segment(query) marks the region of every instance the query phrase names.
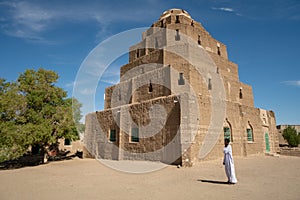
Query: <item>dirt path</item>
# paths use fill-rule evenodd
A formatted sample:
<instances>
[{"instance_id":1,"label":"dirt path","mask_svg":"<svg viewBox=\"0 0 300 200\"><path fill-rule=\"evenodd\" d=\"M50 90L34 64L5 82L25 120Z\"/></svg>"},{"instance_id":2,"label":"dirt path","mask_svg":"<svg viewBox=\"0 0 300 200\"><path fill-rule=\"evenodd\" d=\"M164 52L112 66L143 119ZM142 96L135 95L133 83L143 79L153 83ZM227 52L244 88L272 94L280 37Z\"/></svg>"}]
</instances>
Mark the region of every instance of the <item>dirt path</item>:
<instances>
[{"instance_id":1,"label":"dirt path","mask_svg":"<svg viewBox=\"0 0 300 200\"><path fill-rule=\"evenodd\" d=\"M0 199L44 199L113 199L124 200L128 199L132 200L137 199L179 199L183 200L196 199L253 199L257 200L262 199L300 199L300 157L289 157L281 156L280 158L264 156L259 157L235 158L236 170L237 177L239 182L235 185L222 184L226 179L224 169L221 160L203 162L192 168L176 168L176 166L169 166L165 168L154 172L143 174L130 174L113 170L101 164L95 160L74 160L57 162L35 167L30 167L14 170L10 170L0 171Z\"/></svg>"}]
</instances>

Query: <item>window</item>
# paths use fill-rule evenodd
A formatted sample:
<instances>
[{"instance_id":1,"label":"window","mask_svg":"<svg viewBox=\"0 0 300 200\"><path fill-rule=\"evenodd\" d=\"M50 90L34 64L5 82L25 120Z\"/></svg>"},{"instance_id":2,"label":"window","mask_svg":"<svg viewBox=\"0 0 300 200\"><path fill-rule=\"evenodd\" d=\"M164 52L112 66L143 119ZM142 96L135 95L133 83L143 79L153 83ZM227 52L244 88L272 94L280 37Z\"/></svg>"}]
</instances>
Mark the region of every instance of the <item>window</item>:
<instances>
[{"instance_id":1,"label":"window","mask_svg":"<svg viewBox=\"0 0 300 200\"><path fill-rule=\"evenodd\" d=\"M179 16L176 16L176 20L175 23L180 23Z\"/></svg>"},{"instance_id":2,"label":"window","mask_svg":"<svg viewBox=\"0 0 300 200\"><path fill-rule=\"evenodd\" d=\"M198 37L198 45L201 45L201 39L199 34Z\"/></svg>"},{"instance_id":3,"label":"window","mask_svg":"<svg viewBox=\"0 0 300 200\"><path fill-rule=\"evenodd\" d=\"M217 47L217 51L218 55L221 55L220 48L221 47Z\"/></svg>"},{"instance_id":4,"label":"window","mask_svg":"<svg viewBox=\"0 0 300 200\"><path fill-rule=\"evenodd\" d=\"M151 82L150 80L149 88L149 92L150 94L153 90L153 87Z\"/></svg>"},{"instance_id":5,"label":"window","mask_svg":"<svg viewBox=\"0 0 300 200\"><path fill-rule=\"evenodd\" d=\"M185 85L185 79L184 81L183 73L179 73L179 76L178 85Z\"/></svg>"},{"instance_id":6,"label":"window","mask_svg":"<svg viewBox=\"0 0 300 200\"><path fill-rule=\"evenodd\" d=\"M139 128L132 128L131 131L131 142L139 142Z\"/></svg>"},{"instance_id":7,"label":"window","mask_svg":"<svg viewBox=\"0 0 300 200\"><path fill-rule=\"evenodd\" d=\"M192 19L191 24L191 26L194 27L194 21Z\"/></svg>"},{"instance_id":8,"label":"window","mask_svg":"<svg viewBox=\"0 0 300 200\"><path fill-rule=\"evenodd\" d=\"M239 94L239 98L242 99L243 99L242 87L241 89L240 87Z\"/></svg>"},{"instance_id":9,"label":"window","mask_svg":"<svg viewBox=\"0 0 300 200\"><path fill-rule=\"evenodd\" d=\"M177 41L181 40L180 39L179 29L176 29L176 32L175 39Z\"/></svg>"},{"instance_id":10,"label":"window","mask_svg":"<svg viewBox=\"0 0 300 200\"><path fill-rule=\"evenodd\" d=\"M231 135L231 131L229 127L224 127L224 139L230 139L228 140L232 141Z\"/></svg>"},{"instance_id":11,"label":"window","mask_svg":"<svg viewBox=\"0 0 300 200\"><path fill-rule=\"evenodd\" d=\"M155 48L158 48L158 41L156 37L155 40Z\"/></svg>"},{"instance_id":12,"label":"window","mask_svg":"<svg viewBox=\"0 0 300 200\"><path fill-rule=\"evenodd\" d=\"M251 128L248 128L246 129L247 133L247 141L252 142L253 140L253 132Z\"/></svg>"},{"instance_id":13,"label":"window","mask_svg":"<svg viewBox=\"0 0 300 200\"><path fill-rule=\"evenodd\" d=\"M211 79L210 77L208 80L208 90L212 90L212 86Z\"/></svg>"},{"instance_id":14,"label":"window","mask_svg":"<svg viewBox=\"0 0 300 200\"><path fill-rule=\"evenodd\" d=\"M160 27L163 28L164 27L164 23L162 19L160 22Z\"/></svg>"},{"instance_id":15,"label":"window","mask_svg":"<svg viewBox=\"0 0 300 200\"><path fill-rule=\"evenodd\" d=\"M266 118L264 116L263 118L263 123L266 124L267 124Z\"/></svg>"},{"instance_id":16,"label":"window","mask_svg":"<svg viewBox=\"0 0 300 200\"><path fill-rule=\"evenodd\" d=\"M139 50L136 50L136 58L139 58Z\"/></svg>"},{"instance_id":17,"label":"window","mask_svg":"<svg viewBox=\"0 0 300 200\"><path fill-rule=\"evenodd\" d=\"M114 142L116 141L116 130L110 130L110 134L109 141Z\"/></svg>"},{"instance_id":18,"label":"window","mask_svg":"<svg viewBox=\"0 0 300 200\"><path fill-rule=\"evenodd\" d=\"M64 141L64 145L71 145L71 140L69 139L65 139Z\"/></svg>"},{"instance_id":19,"label":"window","mask_svg":"<svg viewBox=\"0 0 300 200\"><path fill-rule=\"evenodd\" d=\"M121 90L119 88L118 93L118 100L121 101Z\"/></svg>"}]
</instances>

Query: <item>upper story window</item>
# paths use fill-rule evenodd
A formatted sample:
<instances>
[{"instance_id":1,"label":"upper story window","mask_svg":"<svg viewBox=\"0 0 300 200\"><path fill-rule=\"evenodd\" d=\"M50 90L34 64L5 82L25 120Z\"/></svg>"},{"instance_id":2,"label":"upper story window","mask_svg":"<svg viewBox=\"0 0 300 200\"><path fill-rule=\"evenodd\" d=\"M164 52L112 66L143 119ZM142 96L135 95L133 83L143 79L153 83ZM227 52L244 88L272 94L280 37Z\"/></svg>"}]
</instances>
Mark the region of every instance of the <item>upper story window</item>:
<instances>
[{"instance_id":1,"label":"upper story window","mask_svg":"<svg viewBox=\"0 0 300 200\"><path fill-rule=\"evenodd\" d=\"M211 79L210 77L208 80L208 90L212 90L212 86Z\"/></svg>"},{"instance_id":2,"label":"upper story window","mask_svg":"<svg viewBox=\"0 0 300 200\"><path fill-rule=\"evenodd\" d=\"M240 88L239 93L239 98L242 99L243 99L243 95L242 88Z\"/></svg>"},{"instance_id":3,"label":"upper story window","mask_svg":"<svg viewBox=\"0 0 300 200\"><path fill-rule=\"evenodd\" d=\"M266 124L267 124L267 121L265 117L263 117L263 123Z\"/></svg>"},{"instance_id":4,"label":"upper story window","mask_svg":"<svg viewBox=\"0 0 300 200\"><path fill-rule=\"evenodd\" d=\"M199 34L198 37L198 45L201 45L201 38Z\"/></svg>"},{"instance_id":5,"label":"upper story window","mask_svg":"<svg viewBox=\"0 0 300 200\"><path fill-rule=\"evenodd\" d=\"M109 141L114 142L116 141L116 130L110 130Z\"/></svg>"},{"instance_id":6,"label":"upper story window","mask_svg":"<svg viewBox=\"0 0 300 200\"><path fill-rule=\"evenodd\" d=\"M181 40L180 39L179 29L176 29L176 32L175 39L177 41Z\"/></svg>"},{"instance_id":7,"label":"upper story window","mask_svg":"<svg viewBox=\"0 0 300 200\"><path fill-rule=\"evenodd\" d=\"M220 45L221 44L217 42L217 53L220 57L221 54Z\"/></svg>"},{"instance_id":8,"label":"upper story window","mask_svg":"<svg viewBox=\"0 0 300 200\"><path fill-rule=\"evenodd\" d=\"M176 20L175 23L180 23L179 16L176 16Z\"/></svg>"},{"instance_id":9,"label":"upper story window","mask_svg":"<svg viewBox=\"0 0 300 200\"><path fill-rule=\"evenodd\" d=\"M153 91L153 87L151 82L150 80L149 88L148 92L151 93Z\"/></svg>"},{"instance_id":10,"label":"upper story window","mask_svg":"<svg viewBox=\"0 0 300 200\"><path fill-rule=\"evenodd\" d=\"M179 73L179 76L178 85L185 85L185 79L184 81L183 73Z\"/></svg>"},{"instance_id":11,"label":"upper story window","mask_svg":"<svg viewBox=\"0 0 300 200\"><path fill-rule=\"evenodd\" d=\"M221 55L220 47L218 45L217 50L218 55Z\"/></svg>"},{"instance_id":12,"label":"upper story window","mask_svg":"<svg viewBox=\"0 0 300 200\"><path fill-rule=\"evenodd\" d=\"M119 88L118 93L118 100L120 101L122 99L121 96L121 90Z\"/></svg>"}]
</instances>

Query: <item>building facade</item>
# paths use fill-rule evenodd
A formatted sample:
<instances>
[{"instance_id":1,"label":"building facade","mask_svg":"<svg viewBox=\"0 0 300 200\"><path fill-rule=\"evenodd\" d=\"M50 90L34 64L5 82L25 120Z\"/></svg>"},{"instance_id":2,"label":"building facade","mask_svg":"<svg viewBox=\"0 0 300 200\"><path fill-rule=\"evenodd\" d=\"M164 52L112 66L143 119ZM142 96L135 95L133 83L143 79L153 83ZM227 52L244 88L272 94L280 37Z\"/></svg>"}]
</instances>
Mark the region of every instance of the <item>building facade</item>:
<instances>
[{"instance_id":1,"label":"building facade","mask_svg":"<svg viewBox=\"0 0 300 200\"><path fill-rule=\"evenodd\" d=\"M163 13L159 19L147 30L142 35L142 41L129 48L129 63L120 68L120 83L107 88L105 92L105 107L103 111L97 111L86 115L86 128L84 138L84 145L87 151L91 156L104 159L125 160L144 160L159 161L170 164L179 164L185 166L191 166L198 161L223 157L224 138L230 138L233 149L233 155L244 156L255 154L274 153L278 151L278 137L274 112L255 108L252 91L252 87L239 81L238 65L228 60L226 46L212 37L199 22L194 21L186 11L179 9L172 9Z\"/></svg>"}]
</instances>

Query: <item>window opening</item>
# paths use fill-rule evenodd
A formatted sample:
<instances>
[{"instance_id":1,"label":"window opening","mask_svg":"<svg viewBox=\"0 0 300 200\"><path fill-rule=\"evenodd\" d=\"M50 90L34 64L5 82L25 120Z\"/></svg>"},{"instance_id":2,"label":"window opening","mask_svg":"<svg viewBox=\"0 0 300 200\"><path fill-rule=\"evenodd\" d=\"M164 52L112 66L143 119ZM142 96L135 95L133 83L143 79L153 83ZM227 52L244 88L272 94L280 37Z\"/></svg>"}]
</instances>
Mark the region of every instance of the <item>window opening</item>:
<instances>
[{"instance_id":1,"label":"window opening","mask_svg":"<svg viewBox=\"0 0 300 200\"><path fill-rule=\"evenodd\" d=\"M109 139L111 142L115 142L116 140L116 130L110 130L110 135Z\"/></svg>"},{"instance_id":2,"label":"window opening","mask_svg":"<svg viewBox=\"0 0 300 200\"><path fill-rule=\"evenodd\" d=\"M181 40L180 39L179 29L176 29L176 33L175 40L177 41Z\"/></svg>"},{"instance_id":3,"label":"window opening","mask_svg":"<svg viewBox=\"0 0 300 200\"><path fill-rule=\"evenodd\" d=\"M178 85L185 85L185 79L184 81L183 73L179 73L179 76Z\"/></svg>"},{"instance_id":4,"label":"window opening","mask_svg":"<svg viewBox=\"0 0 300 200\"><path fill-rule=\"evenodd\" d=\"M132 128L131 131L131 142L139 142L139 128Z\"/></svg>"}]
</instances>

